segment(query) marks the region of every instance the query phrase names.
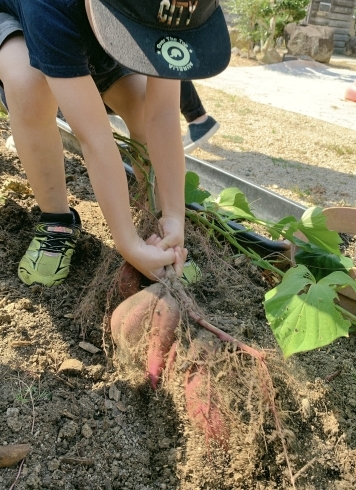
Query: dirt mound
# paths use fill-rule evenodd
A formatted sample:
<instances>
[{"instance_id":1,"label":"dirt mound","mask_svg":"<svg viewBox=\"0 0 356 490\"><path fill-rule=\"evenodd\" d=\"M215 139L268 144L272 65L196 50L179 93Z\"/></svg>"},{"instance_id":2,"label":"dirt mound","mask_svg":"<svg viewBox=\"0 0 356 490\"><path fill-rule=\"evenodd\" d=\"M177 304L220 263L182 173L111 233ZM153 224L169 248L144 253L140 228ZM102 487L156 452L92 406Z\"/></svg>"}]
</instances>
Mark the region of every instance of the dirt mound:
<instances>
[{"instance_id":1,"label":"dirt mound","mask_svg":"<svg viewBox=\"0 0 356 490\"><path fill-rule=\"evenodd\" d=\"M95 200L83 162L75 155L66 153L69 203L80 212L84 229L68 280L57 288L27 287L16 278L17 264L30 239L39 210L30 191L20 185L4 190L9 181L25 185L26 180L17 157L6 150L1 139L0 185L3 189L0 210L0 419L1 429L0 445L31 443L31 450L23 465L0 469L0 488L9 489L17 477L16 489L66 489L105 490L130 488L135 490L174 489L187 490L290 489L291 481L282 441L286 444L291 471L297 476L295 486L299 489L339 490L351 488L355 481L356 432L356 380L354 339L341 339L325 349L297 356L287 362L282 359L265 319L262 303L267 284L259 270L249 262L232 257L231 251L187 223L187 247L203 271L203 282L188 289L207 319L228 333L259 349L266 349L271 380L262 375L258 364L251 358L229 351L224 354L235 379L226 380L224 362L210 366L213 385L227 392L223 399L231 424L229 448L217 445L207 447L205 437L190 423L182 394L185 348L189 336L199 337L201 331L191 322L184 322L182 333L181 361L176 364L172 383L165 382L156 392L150 389L144 377L136 376L136 369L120 357L107 331L108 319L120 300L114 284L121 258L114 249L110 234ZM266 391L273 394L281 426L277 427ZM138 226L144 226L139 212L133 209ZM7 121L1 123L4 139L8 133Z\"/></svg>"}]
</instances>

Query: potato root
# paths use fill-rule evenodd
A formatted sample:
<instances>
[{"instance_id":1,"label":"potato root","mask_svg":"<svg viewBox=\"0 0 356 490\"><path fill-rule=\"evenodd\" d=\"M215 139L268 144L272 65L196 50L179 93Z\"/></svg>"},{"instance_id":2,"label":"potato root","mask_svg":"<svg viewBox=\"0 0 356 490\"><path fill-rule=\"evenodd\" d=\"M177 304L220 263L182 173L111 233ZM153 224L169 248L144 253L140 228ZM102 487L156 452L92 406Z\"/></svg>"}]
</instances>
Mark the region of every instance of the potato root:
<instances>
[{"instance_id":1,"label":"potato root","mask_svg":"<svg viewBox=\"0 0 356 490\"><path fill-rule=\"evenodd\" d=\"M157 303L153 313L152 322L149 337L149 342L147 358L148 370L148 375L152 388L156 389L163 369L166 363L166 358L175 340L175 331L178 326L180 319L180 309L177 302L167 289L164 295Z\"/></svg>"},{"instance_id":2,"label":"potato root","mask_svg":"<svg viewBox=\"0 0 356 490\"><path fill-rule=\"evenodd\" d=\"M10 445L0 446L0 468L10 467L16 464L27 456L31 448L31 444L18 444L16 445Z\"/></svg>"}]
</instances>

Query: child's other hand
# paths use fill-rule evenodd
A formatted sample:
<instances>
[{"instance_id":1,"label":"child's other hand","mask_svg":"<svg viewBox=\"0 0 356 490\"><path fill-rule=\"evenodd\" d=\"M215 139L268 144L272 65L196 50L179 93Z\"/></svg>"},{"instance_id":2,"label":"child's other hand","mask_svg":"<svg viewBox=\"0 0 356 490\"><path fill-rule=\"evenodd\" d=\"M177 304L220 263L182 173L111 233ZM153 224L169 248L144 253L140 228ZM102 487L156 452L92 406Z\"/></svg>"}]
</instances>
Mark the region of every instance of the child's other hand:
<instances>
[{"instance_id":1,"label":"child's other hand","mask_svg":"<svg viewBox=\"0 0 356 490\"><path fill-rule=\"evenodd\" d=\"M161 229L160 232L162 239L157 245L158 247L163 249L174 248L178 246L182 248L184 244L184 218L183 221L170 217L163 217L159 219L159 224Z\"/></svg>"}]
</instances>

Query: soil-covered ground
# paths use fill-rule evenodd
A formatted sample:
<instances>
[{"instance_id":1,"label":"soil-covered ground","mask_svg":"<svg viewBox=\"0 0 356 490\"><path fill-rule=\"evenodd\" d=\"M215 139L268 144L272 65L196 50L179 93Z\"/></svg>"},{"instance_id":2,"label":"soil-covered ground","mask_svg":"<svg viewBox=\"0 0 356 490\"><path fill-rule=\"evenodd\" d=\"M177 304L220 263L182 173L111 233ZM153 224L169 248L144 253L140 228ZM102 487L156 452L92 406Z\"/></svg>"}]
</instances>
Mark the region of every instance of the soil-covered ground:
<instances>
[{"instance_id":1,"label":"soil-covered ground","mask_svg":"<svg viewBox=\"0 0 356 490\"><path fill-rule=\"evenodd\" d=\"M183 314L177 334L178 350L174 366L165 376L158 390L151 390L145 376L145 369L119 352L111 339L108 328L111 312L122 300L117 290L117 271L121 263L100 210L94 198L83 161L79 156L66 152L65 159L69 203L81 214L83 228L69 277L62 285L52 289L23 285L17 277L17 265L31 238L39 211L17 156L4 147L9 132L8 120L1 121L0 158L0 446L30 443L31 449L23 463L0 469L0 489L125 490L251 490L290 489L294 487L301 490L335 490L356 488L356 370L355 337L344 338L325 348L284 360L266 322L263 307L264 294L274 280L221 242L217 242L187 221L187 247L202 270L202 282L187 288L202 316L221 329L266 355L266 363L220 344ZM218 409L226 422L223 443L209 442L188 416L184 393L185 374L192 362L188 347L197 340L210 346L214 355L203 357L200 363L207 369L211 398L219 400ZM147 221L146 214L133 205L132 212L138 227L144 232ZM266 144L261 133L257 144ZM213 141L205 149L212 150Z\"/></svg>"}]
</instances>

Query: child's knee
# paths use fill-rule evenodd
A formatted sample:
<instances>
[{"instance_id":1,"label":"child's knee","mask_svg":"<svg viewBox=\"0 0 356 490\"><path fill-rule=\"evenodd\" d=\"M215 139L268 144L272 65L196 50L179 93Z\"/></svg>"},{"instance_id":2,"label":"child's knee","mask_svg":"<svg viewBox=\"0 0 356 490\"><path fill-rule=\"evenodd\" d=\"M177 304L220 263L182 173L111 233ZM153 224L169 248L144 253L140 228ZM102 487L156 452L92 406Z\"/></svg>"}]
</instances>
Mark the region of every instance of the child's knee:
<instances>
[{"instance_id":1,"label":"child's knee","mask_svg":"<svg viewBox=\"0 0 356 490\"><path fill-rule=\"evenodd\" d=\"M6 97L9 107L10 113L19 112L21 113L22 118L30 117L32 119L41 117L41 114L45 114L49 111L57 110L53 103L51 94L45 77L42 73L29 66L24 66L12 71L3 81Z\"/></svg>"},{"instance_id":2,"label":"child's knee","mask_svg":"<svg viewBox=\"0 0 356 490\"><path fill-rule=\"evenodd\" d=\"M18 69L20 70L15 70L3 78L4 87L7 99L11 110L11 106L15 107L17 106L21 107L24 112L29 109L28 105L32 104L31 100L38 92L40 90L41 84L39 77L33 76L29 70L25 69Z\"/></svg>"}]
</instances>

